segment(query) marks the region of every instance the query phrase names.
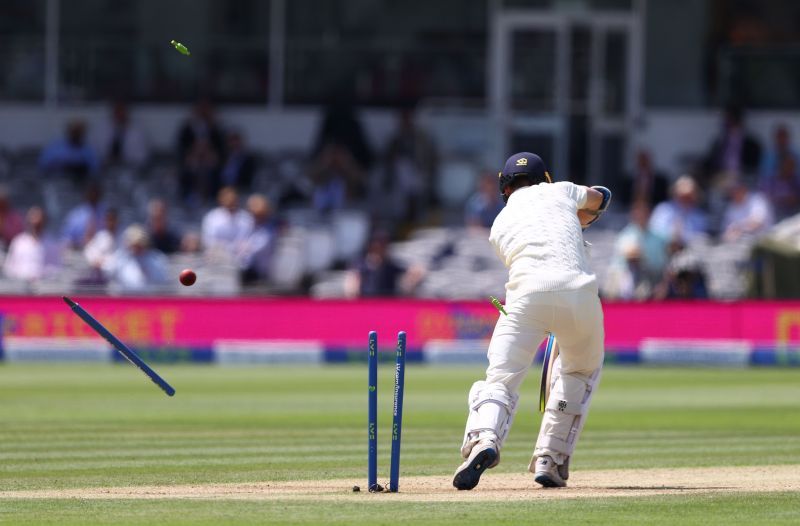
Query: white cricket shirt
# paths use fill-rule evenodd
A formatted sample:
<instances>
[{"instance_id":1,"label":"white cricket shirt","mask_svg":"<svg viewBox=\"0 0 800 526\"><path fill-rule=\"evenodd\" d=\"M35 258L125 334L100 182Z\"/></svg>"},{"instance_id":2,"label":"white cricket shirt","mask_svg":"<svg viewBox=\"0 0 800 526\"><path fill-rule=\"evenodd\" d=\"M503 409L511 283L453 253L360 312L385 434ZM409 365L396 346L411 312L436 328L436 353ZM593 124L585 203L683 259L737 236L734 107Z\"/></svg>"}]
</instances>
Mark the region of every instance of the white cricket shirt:
<instances>
[{"instance_id":1,"label":"white cricket shirt","mask_svg":"<svg viewBox=\"0 0 800 526\"><path fill-rule=\"evenodd\" d=\"M492 226L489 239L498 255L509 270L509 279L506 285L506 302L509 303L526 294L533 292L575 290L595 281L595 275L590 269L583 243L583 234L577 214L578 209L585 206L587 195L586 188L566 181L553 183L543 183L518 189L510 197L507 204L497 217Z\"/></svg>"}]
</instances>

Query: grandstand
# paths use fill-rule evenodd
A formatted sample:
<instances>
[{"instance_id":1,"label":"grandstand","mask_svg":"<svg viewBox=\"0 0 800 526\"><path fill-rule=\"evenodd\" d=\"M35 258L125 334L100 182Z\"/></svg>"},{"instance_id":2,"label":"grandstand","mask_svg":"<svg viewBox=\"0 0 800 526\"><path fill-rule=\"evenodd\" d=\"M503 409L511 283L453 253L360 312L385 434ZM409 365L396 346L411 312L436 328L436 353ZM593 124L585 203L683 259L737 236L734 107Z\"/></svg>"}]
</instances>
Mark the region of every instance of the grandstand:
<instances>
[{"instance_id":1,"label":"grandstand","mask_svg":"<svg viewBox=\"0 0 800 526\"><path fill-rule=\"evenodd\" d=\"M161 19L193 50L190 58L175 54L162 27L142 25L158 2L133 3L116 12L95 1L88 10L55 0L5 2L8 43L2 58L11 73L0 87L0 183L18 217L35 205L44 208L49 235L60 244L58 262L34 279L20 279L7 270L0 275L0 294L157 294L199 296L304 295L320 298L352 297L351 279L375 235L389 237L391 261L420 272L414 286L368 294L475 300L502 293L504 270L486 243L486 231L471 225L465 211L480 194L481 181L513 150L535 150L545 158L556 178L610 186L617 194L613 212L585 233L604 295L610 299L657 299L680 296L726 299L780 295L773 273L786 273L774 258L793 257L796 242L783 243L778 255L768 227L797 213L800 172L775 162L793 152L796 102L787 90L756 91L751 77L728 74L772 61L769 35L759 33L742 43L737 32L742 17L775 21L774 13L795 9L788 2L753 13L734 2L707 53L720 55L719 67L704 75L689 56L658 42L659 21L697 21L682 45L706 42L721 8L716 2L699 2L688 11L660 1L550 2L547 8L509 1L440 2L410 13L352 3L272 2L233 7L214 0L199 1L188 15L179 6L159 7ZM86 240L64 242L67 215L82 204L87 183L103 187L102 208L117 211L120 240L125 227L148 222L148 207L155 198L165 201L170 229L182 240L182 248L168 255L165 273L173 277L184 267L198 270L198 285L185 289L175 279L155 280L144 289L122 285L82 254ZM619 280L638 279L639 254L621 246L616 234L625 227L640 175L672 183L687 173L700 185L696 206L707 219L701 235L672 246L674 234L664 234L666 258L646 287L620 292ZM203 246L203 219L215 206L215 192L227 181L238 187L242 210L250 194L264 195L270 207L262 235L269 236L257 266L240 248ZM85 177L48 161L63 130L81 126L96 162ZM769 201L769 218L750 231L731 236L725 213L747 215L752 196L736 209L728 177ZM745 136L740 158L729 163L728 132ZM653 208L671 196L653 186L643 195ZM690 272L699 282L690 292L669 281ZM673 82L651 64L673 63L681 81ZM791 81L786 69L767 70L776 87ZM103 29L109 26L130 37L123 46ZM121 153L113 148L120 129L129 134ZM316 15L312 30L302 12L314 8ZM0 259L9 251L11 238L0 242ZM310 38L312 34L335 34L330 40ZM314 87L301 81L314 71Z\"/></svg>"}]
</instances>

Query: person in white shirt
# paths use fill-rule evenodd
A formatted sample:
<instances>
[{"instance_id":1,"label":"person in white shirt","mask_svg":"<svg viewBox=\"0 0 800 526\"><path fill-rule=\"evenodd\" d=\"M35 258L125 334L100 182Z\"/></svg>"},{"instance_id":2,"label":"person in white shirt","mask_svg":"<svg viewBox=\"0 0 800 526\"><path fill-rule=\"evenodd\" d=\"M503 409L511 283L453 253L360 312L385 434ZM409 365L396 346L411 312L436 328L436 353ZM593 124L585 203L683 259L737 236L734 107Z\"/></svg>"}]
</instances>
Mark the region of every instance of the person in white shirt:
<instances>
[{"instance_id":1,"label":"person in white shirt","mask_svg":"<svg viewBox=\"0 0 800 526\"><path fill-rule=\"evenodd\" d=\"M42 208L35 206L27 212L26 219L28 230L17 235L11 242L7 256L5 260L3 270L7 278L31 282L39 280L56 272L60 266L60 245L53 239L45 234L46 216Z\"/></svg>"},{"instance_id":2,"label":"person in white shirt","mask_svg":"<svg viewBox=\"0 0 800 526\"><path fill-rule=\"evenodd\" d=\"M273 210L270 201L263 194L252 194L247 201L247 208L254 221L254 226L241 247L241 251L237 255L237 261L242 272L243 282L249 283L268 278L272 256L276 240L277 227L273 219Z\"/></svg>"},{"instance_id":3,"label":"person in white shirt","mask_svg":"<svg viewBox=\"0 0 800 526\"><path fill-rule=\"evenodd\" d=\"M105 228L97 232L89 241L84 248L84 256L92 268L100 269L108 258L112 256L117 249L118 225L118 213L114 208L106 210L105 223Z\"/></svg>"},{"instance_id":4,"label":"person in white shirt","mask_svg":"<svg viewBox=\"0 0 800 526\"><path fill-rule=\"evenodd\" d=\"M676 180L672 188L672 198L656 206L650 218L649 229L670 243L677 243L685 245L707 234L709 229L707 216L701 209L699 205L699 189L694 179L686 174Z\"/></svg>"},{"instance_id":5,"label":"person in white shirt","mask_svg":"<svg viewBox=\"0 0 800 526\"><path fill-rule=\"evenodd\" d=\"M253 230L254 222L251 214L239 208L238 195L235 189L231 187L223 187L218 194L218 200L219 206L208 212L203 219L201 230L202 242L206 250L217 252L223 252L233 255L240 253L245 242Z\"/></svg>"},{"instance_id":6,"label":"person in white shirt","mask_svg":"<svg viewBox=\"0 0 800 526\"><path fill-rule=\"evenodd\" d=\"M122 246L115 252L113 256L105 260L103 271L107 274L112 289L120 292L135 293L154 292L168 283L168 261L165 255L158 251L150 248L149 236L146 231L141 225L133 224L125 229L122 236Z\"/></svg>"},{"instance_id":7,"label":"person in white shirt","mask_svg":"<svg viewBox=\"0 0 800 526\"><path fill-rule=\"evenodd\" d=\"M744 237L757 235L763 232L773 224L773 211L771 205L764 195L759 192L751 192L747 185L739 178L730 183L728 194L730 201L724 213L722 227L722 238L726 241L735 241Z\"/></svg>"},{"instance_id":8,"label":"person in white shirt","mask_svg":"<svg viewBox=\"0 0 800 526\"><path fill-rule=\"evenodd\" d=\"M540 344L550 332L557 338L561 354L553 366L551 389L537 442L529 468L536 482L547 487L567 485L569 460L586 419L592 393L597 384L604 355L604 336L603 317L595 274L590 270L582 231L605 211L611 199L611 191L602 187L589 188L564 181L553 184L541 158L531 153L523 152L510 156L499 176L501 194L508 203L493 223L489 239L498 255L510 270L506 288L506 315L499 316L488 350L489 365L485 379L474 383L468 397L469 411L461 453L465 460L455 473L453 485L460 490L469 490L477 485L483 471L499 464L501 449L514 417L519 389Z\"/></svg>"}]
</instances>

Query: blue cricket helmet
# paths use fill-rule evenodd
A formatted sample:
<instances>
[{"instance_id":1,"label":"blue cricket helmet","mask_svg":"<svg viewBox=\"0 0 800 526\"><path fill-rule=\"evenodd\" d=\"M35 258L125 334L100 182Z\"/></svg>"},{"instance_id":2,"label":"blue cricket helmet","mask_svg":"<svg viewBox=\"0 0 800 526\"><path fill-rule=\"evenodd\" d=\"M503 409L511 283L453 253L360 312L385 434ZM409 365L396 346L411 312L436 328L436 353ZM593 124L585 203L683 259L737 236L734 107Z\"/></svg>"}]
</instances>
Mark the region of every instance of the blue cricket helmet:
<instances>
[{"instance_id":1,"label":"blue cricket helmet","mask_svg":"<svg viewBox=\"0 0 800 526\"><path fill-rule=\"evenodd\" d=\"M505 190L512 182L516 177L525 177L529 179L531 184L537 184L543 182L552 183L551 177L547 170L543 161L538 155L528 152L521 152L515 154L508 158L503 169L498 175L498 180L500 192L505 202L506 201Z\"/></svg>"}]
</instances>

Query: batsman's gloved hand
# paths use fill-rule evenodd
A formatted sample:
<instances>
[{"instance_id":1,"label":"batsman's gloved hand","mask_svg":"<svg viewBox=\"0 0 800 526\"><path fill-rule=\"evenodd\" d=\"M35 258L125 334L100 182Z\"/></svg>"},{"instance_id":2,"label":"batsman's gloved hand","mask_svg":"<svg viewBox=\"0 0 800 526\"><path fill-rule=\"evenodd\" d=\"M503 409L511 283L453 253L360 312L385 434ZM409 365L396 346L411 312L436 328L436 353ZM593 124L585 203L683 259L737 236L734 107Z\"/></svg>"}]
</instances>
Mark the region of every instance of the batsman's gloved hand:
<instances>
[{"instance_id":1,"label":"batsman's gloved hand","mask_svg":"<svg viewBox=\"0 0 800 526\"><path fill-rule=\"evenodd\" d=\"M612 194L610 190L603 186L592 186L591 188L603 194L603 200L598 211L601 214L606 211L609 205L612 198Z\"/></svg>"}]
</instances>

